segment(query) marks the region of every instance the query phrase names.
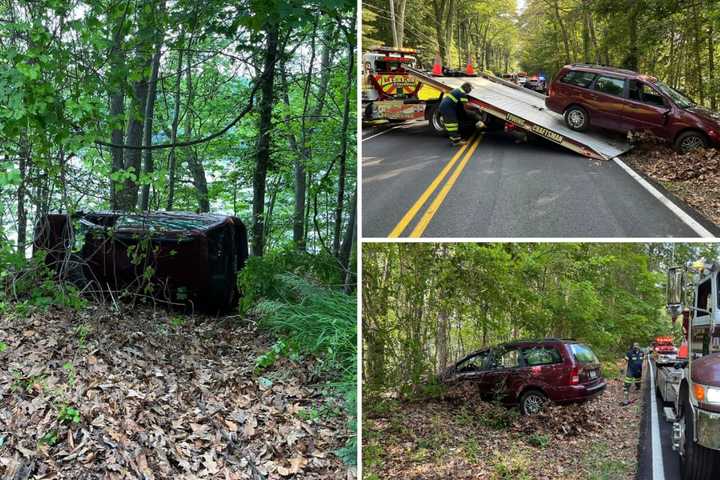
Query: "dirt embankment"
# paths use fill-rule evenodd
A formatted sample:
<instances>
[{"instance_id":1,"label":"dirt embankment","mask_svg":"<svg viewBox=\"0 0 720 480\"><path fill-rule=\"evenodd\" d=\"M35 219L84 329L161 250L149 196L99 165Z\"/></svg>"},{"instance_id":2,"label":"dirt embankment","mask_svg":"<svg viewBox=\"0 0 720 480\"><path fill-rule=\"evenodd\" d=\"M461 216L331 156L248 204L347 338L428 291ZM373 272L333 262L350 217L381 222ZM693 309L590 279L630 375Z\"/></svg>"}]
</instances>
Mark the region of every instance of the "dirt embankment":
<instances>
[{"instance_id":1,"label":"dirt embankment","mask_svg":"<svg viewBox=\"0 0 720 480\"><path fill-rule=\"evenodd\" d=\"M602 397L584 404L551 407L538 416L522 417L515 410L479 401L471 390L452 391L442 400L408 403L385 400L364 403L363 478L370 480L397 478L421 480L438 479L473 479L520 480L543 479L547 480L594 479L628 480L634 478L637 464L636 458L642 405L637 401L626 407L620 406L622 398L622 383L617 379L612 379ZM638 393L632 392L632 398L641 398Z\"/></svg>"},{"instance_id":2,"label":"dirt embankment","mask_svg":"<svg viewBox=\"0 0 720 480\"><path fill-rule=\"evenodd\" d=\"M252 321L171 314L147 309L118 313L91 306L81 312L55 311L18 318L0 315L0 478L147 479L242 479L269 478L345 479L353 476L333 452L343 446L349 434L340 403L322 396L322 379L316 378L312 361L282 359L262 373L255 372L255 360L273 341L257 329Z\"/></svg>"},{"instance_id":3,"label":"dirt embankment","mask_svg":"<svg viewBox=\"0 0 720 480\"><path fill-rule=\"evenodd\" d=\"M715 149L702 149L684 154L679 154L664 144L648 139L642 139L624 159L631 166L653 180L684 201L713 223L720 226L720 151Z\"/></svg>"}]
</instances>

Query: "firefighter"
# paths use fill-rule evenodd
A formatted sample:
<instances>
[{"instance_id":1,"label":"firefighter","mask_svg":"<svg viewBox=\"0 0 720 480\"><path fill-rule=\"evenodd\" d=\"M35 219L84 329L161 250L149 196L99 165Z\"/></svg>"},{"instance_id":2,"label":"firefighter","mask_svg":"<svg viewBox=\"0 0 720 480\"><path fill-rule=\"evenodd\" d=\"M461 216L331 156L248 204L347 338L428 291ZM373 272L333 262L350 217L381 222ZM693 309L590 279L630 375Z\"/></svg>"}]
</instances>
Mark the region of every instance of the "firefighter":
<instances>
[{"instance_id":1,"label":"firefighter","mask_svg":"<svg viewBox=\"0 0 720 480\"><path fill-rule=\"evenodd\" d=\"M459 131L459 118L465 115L464 108L464 104L468 102L467 94L473 89L469 82L464 82L461 86L444 95L439 107L439 111L442 116L446 131L448 132L450 140L454 145L462 145L468 143L461 138Z\"/></svg>"},{"instance_id":2,"label":"firefighter","mask_svg":"<svg viewBox=\"0 0 720 480\"><path fill-rule=\"evenodd\" d=\"M644 358L644 353L640 348L639 343L635 342L630 350L626 354L625 359L627 363L625 371L624 386L624 398L623 405L629 405L629 392L632 384L634 383L636 387L636 390L640 390L640 383L642 375L642 370Z\"/></svg>"}]
</instances>

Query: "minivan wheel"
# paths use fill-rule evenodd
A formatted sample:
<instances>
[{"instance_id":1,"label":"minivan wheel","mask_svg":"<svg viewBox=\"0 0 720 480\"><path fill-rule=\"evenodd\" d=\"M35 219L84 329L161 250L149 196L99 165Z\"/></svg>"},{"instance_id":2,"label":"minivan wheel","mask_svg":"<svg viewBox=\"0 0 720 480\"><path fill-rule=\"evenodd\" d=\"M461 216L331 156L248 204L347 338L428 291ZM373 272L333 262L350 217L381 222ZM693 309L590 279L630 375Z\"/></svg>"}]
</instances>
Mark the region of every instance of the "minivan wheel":
<instances>
[{"instance_id":1,"label":"minivan wheel","mask_svg":"<svg viewBox=\"0 0 720 480\"><path fill-rule=\"evenodd\" d=\"M695 131L687 131L678 136L675 142L675 149L681 153L686 153L701 148L707 147L707 141L702 133Z\"/></svg>"},{"instance_id":2,"label":"minivan wheel","mask_svg":"<svg viewBox=\"0 0 720 480\"><path fill-rule=\"evenodd\" d=\"M537 390L529 390L522 395L520 399L520 404L521 412L525 415L533 415L541 412L547 400L546 395Z\"/></svg>"},{"instance_id":3,"label":"minivan wheel","mask_svg":"<svg viewBox=\"0 0 720 480\"><path fill-rule=\"evenodd\" d=\"M564 116L566 125L571 129L577 131L586 131L589 126L589 116L586 110L581 107L577 106L571 106L565 111Z\"/></svg>"}]
</instances>

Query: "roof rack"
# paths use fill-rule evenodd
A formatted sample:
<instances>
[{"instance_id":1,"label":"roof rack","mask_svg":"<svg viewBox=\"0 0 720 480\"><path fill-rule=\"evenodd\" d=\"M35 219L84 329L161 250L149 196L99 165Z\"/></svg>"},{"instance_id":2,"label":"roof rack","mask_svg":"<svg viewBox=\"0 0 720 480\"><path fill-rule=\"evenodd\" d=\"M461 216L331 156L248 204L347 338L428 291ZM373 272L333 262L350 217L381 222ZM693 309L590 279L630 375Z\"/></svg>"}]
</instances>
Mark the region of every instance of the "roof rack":
<instances>
[{"instance_id":1,"label":"roof rack","mask_svg":"<svg viewBox=\"0 0 720 480\"><path fill-rule=\"evenodd\" d=\"M630 74L634 75L638 75L638 72L633 71L628 69L624 69L616 67L609 65L600 64L582 63L574 63L570 66L577 67L583 67L590 68L603 69L620 73Z\"/></svg>"}]
</instances>

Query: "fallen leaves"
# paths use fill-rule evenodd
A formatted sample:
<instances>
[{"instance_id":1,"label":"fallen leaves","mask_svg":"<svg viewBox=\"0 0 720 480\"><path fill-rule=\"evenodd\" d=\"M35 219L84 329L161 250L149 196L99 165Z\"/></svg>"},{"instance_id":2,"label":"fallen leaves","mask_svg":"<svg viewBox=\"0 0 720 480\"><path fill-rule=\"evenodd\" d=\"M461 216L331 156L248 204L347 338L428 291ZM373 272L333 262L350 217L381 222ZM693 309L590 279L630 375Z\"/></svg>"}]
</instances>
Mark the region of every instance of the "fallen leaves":
<instances>
[{"instance_id":1,"label":"fallen leaves","mask_svg":"<svg viewBox=\"0 0 720 480\"><path fill-rule=\"evenodd\" d=\"M639 403L629 407L621 407L622 385L619 380L610 380L608 388L602 396L587 403L548 407L543 413L532 417L521 416L502 406L480 401L477 397L477 390L465 384L451 390L444 399L410 403L391 401L381 408L365 407L363 446L364 476L373 474L380 478L406 478L420 480L452 478L457 479L529 478L549 480L586 479L598 471L614 469L609 479L634 479L641 411Z\"/></svg>"},{"instance_id":2,"label":"fallen leaves","mask_svg":"<svg viewBox=\"0 0 720 480\"><path fill-rule=\"evenodd\" d=\"M642 143L624 159L632 166L659 183L714 223L720 226L720 151L713 149L700 149L684 154L680 154L665 146L652 143Z\"/></svg>"},{"instance_id":3,"label":"fallen leaves","mask_svg":"<svg viewBox=\"0 0 720 480\"><path fill-rule=\"evenodd\" d=\"M234 323L215 318L192 317L180 328L171 328L167 312L144 309L117 314L93 305L83 312L53 311L24 318L0 318L0 337L7 346L0 356L0 476L20 480L28 478L167 479L256 479L305 478L341 479L354 478L354 473L333 452L343 446L348 435L347 420L342 414L306 419L301 416L302 409L327 407L327 411L339 411L340 400L322 396L322 384L308 384L308 378L317 380L310 360L293 363L281 358L259 378L254 374L255 359L273 343L251 323ZM58 421L59 405L69 405L79 411L80 423ZM74 333L80 324L89 326L81 347Z\"/></svg>"}]
</instances>

